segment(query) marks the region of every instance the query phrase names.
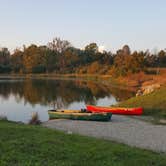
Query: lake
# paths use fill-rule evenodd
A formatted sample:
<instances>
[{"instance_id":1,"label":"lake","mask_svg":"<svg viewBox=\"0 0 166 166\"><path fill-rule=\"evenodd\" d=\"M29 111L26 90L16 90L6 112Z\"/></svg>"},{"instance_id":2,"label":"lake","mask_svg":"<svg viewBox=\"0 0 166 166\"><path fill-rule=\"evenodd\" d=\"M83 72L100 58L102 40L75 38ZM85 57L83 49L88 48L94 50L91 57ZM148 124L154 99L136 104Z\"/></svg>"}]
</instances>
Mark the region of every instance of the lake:
<instances>
[{"instance_id":1,"label":"lake","mask_svg":"<svg viewBox=\"0 0 166 166\"><path fill-rule=\"evenodd\" d=\"M51 79L0 79L0 116L5 116L8 120L12 121L28 123L31 118L33 112L37 112L41 121L47 121L49 117L47 111L51 109L78 109L85 108L86 104L91 104L95 105L108 106L115 104L119 101L132 97L134 93L129 91L120 89L111 86L108 86L90 81L70 80L65 80L59 79L61 80Z\"/></svg>"}]
</instances>

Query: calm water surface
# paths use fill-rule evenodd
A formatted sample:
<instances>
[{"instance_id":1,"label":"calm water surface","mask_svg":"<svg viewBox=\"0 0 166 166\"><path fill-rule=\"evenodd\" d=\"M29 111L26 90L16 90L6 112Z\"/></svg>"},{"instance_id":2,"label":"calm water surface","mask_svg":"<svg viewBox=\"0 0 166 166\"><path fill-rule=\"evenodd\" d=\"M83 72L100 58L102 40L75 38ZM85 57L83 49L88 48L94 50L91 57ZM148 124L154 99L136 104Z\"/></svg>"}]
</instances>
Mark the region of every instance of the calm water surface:
<instances>
[{"instance_id":1,"label":"calm water surface","mask_svg":"<svg viewBox=\"0 0 166 166\"><path fill-rule=\"evenodd\" d=\"M32 113L37 112L41 121L47 121L49 117L47 111L50 109L78 109L85 108L85 105L88 104L107 106L115 104L120 100L124 100L134 95L133 93L115 88L106 86L92 82L79 81L63 80L55 80L43 79L39 80L35 79L16 79L18 80L10 79L0 79L0 116L7 116L8 120L15 121L20 121L26 123L31 119Z\"/></svg>"}]
</instances>

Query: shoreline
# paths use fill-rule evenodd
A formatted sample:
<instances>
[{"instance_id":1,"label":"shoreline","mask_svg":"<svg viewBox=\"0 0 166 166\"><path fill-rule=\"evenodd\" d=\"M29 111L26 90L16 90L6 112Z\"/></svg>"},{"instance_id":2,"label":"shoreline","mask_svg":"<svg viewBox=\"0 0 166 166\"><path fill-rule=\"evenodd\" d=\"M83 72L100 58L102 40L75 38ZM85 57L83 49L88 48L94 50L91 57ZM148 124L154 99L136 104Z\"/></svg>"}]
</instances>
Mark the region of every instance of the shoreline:
<instances>
[{"instance_id":1,"label":"shoreline","mask_svg":"<svg viewBox=\"0 0 166 166\"><path fill-rule=\"evenodd\" d=\"M117 88L123 90L127 90L133 92L136 94L139 88L140 90L141 86L134 87L128 86L125 84L120 83L115 79L109 75L90 75L64 74L57 74L53 73L51 74L12 74L8 75L4 74L5 75L0 74L0 79L56 79L60 80L60 79L64 80L89 81L94 82L98 84L102 84L106 86L111 86L109 87ZM158 89L156 89L148 94L135 97L135 96L132 97L119 103L118 102L118 106L125 107L143 107L144 111L144 115L149 115L154 117L166 119L165 110L164 111L166 100L165 102L166 89L165 84ZM146 82L145 80L144 85Z\"/></svg>"},{"instance_id":2,"label":"shoreline","mask_svg":"<svg viewBox=\"0 0 166 166\"><path fill-rule=\"evenodd\" d=\"M139 148L144 149L151 150L155 152L161 152L166 153L166 143L164 142L166 135L166 126L164 125L156 125L147 121L141 120L133 117L118 115L113 115L112 120L108 122L99 122L85 121L73 120L61 119L51 120L47 122L42 123L42 126L49 128L71 133L76 134L98 138L108 140L115 141L119 143L123 143L130 146Z\"/></svg>"},{"instance_id":3,"label":"shoreline","mask_svg":"<svg viewBox=\"0 0 166 166\"><path fill-rule=\"evenodd\" d=\"M68 80L91 81L99 83L102 83L103 85L110 86L117 88L135 92L136 95L138 91L143 89L149 86L152 86L157 84L160 86L165 86L166 84L166 78L165 80L166 74L166 70L163 70L160 75L150 75L143 73L139 73L126 76L122 77L113 77L112 75L108 75L90 74L77 74L73 73L69 74L47 73L37 74L7 74L0 74L0 79L49 79Z\"/></svg>"},{"instance_id":4,"label":"shoreline","mask_svg":"<svg viewBox=\"0 0 166 166\"><path fill-rule=\"evenodd\" d=\"M104 75L86 74L59 74L51 73L49 74L10 74L8 75L4 74L0 74L0 79L47 79L70 80L88 81L94 81L92 82L102 83L103 85L115 87L122 89L124 89L135 92L141 87L138 85L133 85L127 84L123 82L121 82L117 79L113 77L110 75Z\"/></svg>"}]
</instances>

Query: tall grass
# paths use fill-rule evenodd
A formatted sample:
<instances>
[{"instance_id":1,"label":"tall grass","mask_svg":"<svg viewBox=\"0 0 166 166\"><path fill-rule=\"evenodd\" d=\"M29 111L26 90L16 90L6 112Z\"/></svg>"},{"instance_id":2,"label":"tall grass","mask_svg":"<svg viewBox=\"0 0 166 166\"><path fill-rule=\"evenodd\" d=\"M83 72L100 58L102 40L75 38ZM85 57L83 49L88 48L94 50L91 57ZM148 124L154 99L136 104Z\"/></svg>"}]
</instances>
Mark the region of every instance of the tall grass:
<instances>
[{"instance_id":1,"label":"tall grass","mask_svg":"<svg viewBox=\"0 0 166 166\"><path fill-rule=\"evenodd\" d=\"M39 121L39 116L37 112L33 112L35 113L32 113L31 120L30 118L29 124L34 125L42 124L41 123L40 119Z\"/></svg>"}]
</instances>

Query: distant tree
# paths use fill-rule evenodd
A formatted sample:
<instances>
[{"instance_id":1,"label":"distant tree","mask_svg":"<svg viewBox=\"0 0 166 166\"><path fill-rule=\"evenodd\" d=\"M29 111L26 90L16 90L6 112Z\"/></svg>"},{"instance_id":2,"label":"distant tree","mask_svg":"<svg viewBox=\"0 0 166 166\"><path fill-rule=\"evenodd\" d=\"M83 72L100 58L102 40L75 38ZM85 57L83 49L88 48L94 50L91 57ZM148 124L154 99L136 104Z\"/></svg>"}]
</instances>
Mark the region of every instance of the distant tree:
<instances>
[{"instance_id":1,"label":"distant tree","mask_svg":"<svg viewBox=\"0 0 166 166\"><path fill-rule=\"evenodd\" d=\"M32 69L32 73L45 73L46 71L46 66L41 64L40 65L34 66Z\"/></svg>"},{"instance_id":2,"label":"distant tree","mask_svg":"<svg viewBox=\"0 0 166 166\"><path fill-rule=\"evenodd\" d=\"M72 68L77 66L78 64L79 66L79 59L78 50L72 47L68 48L64 53L65 59L65 66L68 67Z\"/></svg>"},{"instance_id":3,"label":"distant tree","mask_svg":"<svg viewBox=\"0 0 166 166\"><path fill-rule=\"evenodd\" d=\"M85 47L84 54L86 61L86 63L91 63L95 61L100 60L101 56L102 58L102 52L101 54L98 50L98 47L96 43L91 43L89 44Z\"/></svg>"},{"instance_id":4,"label":"distant tree","mask_svg":"<svg viewBox=\"0 0 166 166\"><path fill-rule=\"evenodd\" d=\"M122 50L124 55L130 55L131 54L130 47L128 45L124 45L126 46L123 46Z\"/></svg>"},{"instance_id":5,"label":"distant tree","mask_svg":"<svg viewBox=\"0 0 166 166\"><path fill-rule=\"evenodd\" d=\"M11 56L11 66L13 71L16 72L21 72L23 69L23 51L19 50L20 49L15 49L13 54Z\"/></svg>"},{"instance_id":6,"label":"distant tree","mask_svg":"<svg viewBox=\"0 0 166 166\"><path fill-rule=\"evenodd\" d=\"M10 65L4 65L0 64L0 73L10 73L11 71L12 70Z\"/></svg>"},{"instance_id":7,"label":"distant tree","mask_svg":"<svg viewBox=\"0 0 166 166\"><path fill-rule=\"evenodd\" d=\"M1 48L0 51L0 73L7 73L11 72L10 59L10 53L8 49L9 48Z\"/></svg>"},{"instance_id":8,"label":"distant tree","mask_svg":"<svg viewBox=\"0 0 166 166\"><path fill-rule=\"evenodd\" d=\"M93 53L97 53L99 48L98 47L96 43L91 43L85 47L85 51L92 52Z\"/></svg>"},{"instance_id":9,"label":"distant tree","mask_svg":"<svg viewBox=\"0 0 166 166\"><path fill-rule=\"evenodd\" d=\"M114 68L117 75L122 75L122 76L127 74L130 73L136 73L144 70L145 65L144 58L144 54L141 52L139 53L135 51L132 55L128 46L124 46L123 49L117 51L117 53L114 59L114 67L116 68Z\"/></svg>"},{"instance_id":10,"label":"distant tree","mask_svg":"<svg viewBox=\"0 0 166 166\"><path fill-rule=\"evenodd\" d=\"M33 72L33 68L37 66L44 65L45 63L45 54L43 54L43 49L40 48L42 47L37 47L36 45L32 45L30 46L24 50L23 58L23 62L26 72L29 73Z\"/></svg>"},{"instance_id":11,"label":"distant tree","mask_svg":"<svg viewBox=\"0 0 166 166\"><path fill-rule=\"evenodd\" d=\"M8 49L9 48L1 48L0 51L0 64L5 65L9 65L10 61L10 53Z\"/></svg>"},{"instance_id":12,"label":"distant tree","mask_svg":"<svg viewBox=\"0 0 166 166\"><path fill-rule=\"evenodd\" d=\"M54 38L53 41L48 43L48 48L54 51L59 53L63 53L67 48L71 47L71 43L70 42L66 40L62 40L59 38Z\"/></svg>"},{"instance_id":13,"label":"distant tree","mask_svg":"<svg viewBox=\"0 0 166 166\"><path fill-rule=\"evenodd\" d=\"M158 53L158 57L159 67L166 67L166 52L163 50L162 50Z\"/></svg>"},{"instance_id":14,"label":"distant tree","mask_svg":"<svg viewBox=\"0 0 166 166\"><path fill-rule=\"evenodd\" d=\"M58 61L57 53L52 50L48 49L46 49L46 62L45 60L46 70L48 72L52 72L59 69L57 68L59 67L58 64L59 64Z\"/></svg>"},{"instance_id":15,"label":"distant tree","mask_svg":"<svg viewBox=\"0 0 166 166\"><path fill-rule=\"evenodd\" d=\"M114 55L113 53L104 51L102 54L101 63L109 65L113 65Z\"/></svg>"},{"instance_id":16,"label":"distant tree","mask_svg":"<svg viewBox=\"0 0 166 166\"><path fill-rule=\"evenodd\" d=\"M131 63L129 67L129 70L133 73L137 73L141 71L144 71L145 69L145 61L143 52L139 52L139 54L136 50L132 55L131 53L132 60L131 58Z\"/></svg>"},{"instance_id":17,"label":"distant tree","mask_svg":"<svg viewBox=\"0 0 166 166\"><path fill-rule=\"evenodd\" d=\"M8 48L0 48L0 72L3 73L15 72L36 73L52 72L63 73L69 73L73 72L84 73L102 73L100 74L109 73L111 74L116 73L116 75L125 75L129 73L136 73L145 70L145 68L157 67L157 73L159 73L159 67L166 67L166 51L164 50L151 54L149 50L145 51L138 52L136 51L132 53L129 46L125 45L114 54L106 51L100 52L97 43L91 43L86 46L82 50L71 46L70 42L66 40L62 40L59 38L54 38L53 41L49 42L47 46L38 46L33 44L27 47L24 45L22 50L16 49L11 56ZM148 72L151 70L146 70Z\"/></svg>"},{"instance_id":18,"label":"distant tree","mask_svg":"<svg viewBox=\"0 0 166 166\"><path fill-rule=\"evenodd\" d=\"M96 61L94 62L88 67L87 72L88 73L92 74L96 74L102 67L99 63L100 62Z\"/></svg>"},{"instance_id":19,"label":"distant tree","mask_svg":"<svg viewBox=\"0 0 166 166\"><path fill-rule=\"evenodd\" d=\"M114 59L114 63L115 71L117 75L125 75L127 73L126 68L126 59L127 59L125 55L124 57L123 50L118 50Z\"/></svg>"}]
</instances>

